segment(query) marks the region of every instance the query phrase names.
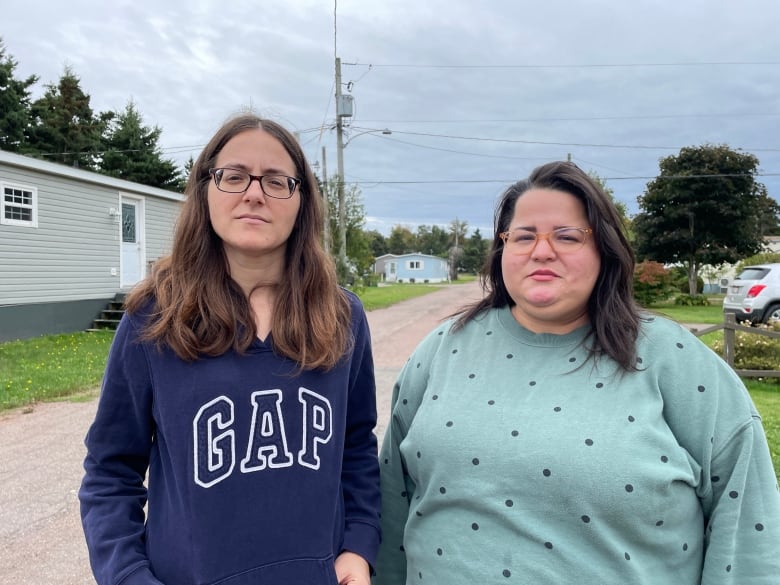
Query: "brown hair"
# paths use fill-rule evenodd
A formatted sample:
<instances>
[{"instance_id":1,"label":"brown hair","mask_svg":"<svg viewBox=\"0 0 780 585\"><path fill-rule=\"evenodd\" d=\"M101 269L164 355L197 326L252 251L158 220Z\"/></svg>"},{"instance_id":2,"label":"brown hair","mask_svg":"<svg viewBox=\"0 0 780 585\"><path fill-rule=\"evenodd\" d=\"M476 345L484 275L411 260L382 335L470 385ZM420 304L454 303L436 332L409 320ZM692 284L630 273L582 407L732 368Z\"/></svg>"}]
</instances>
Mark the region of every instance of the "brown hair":
<instances>
[{"instance_id":1,"label":"brown hair","mask_svg":"<svg viewBox=\"0 0 780 585\"><path fill-rule=\"evenodd\" d=\"M509 229L517 199L530 189L554 189L573 195L583 204L601 260L600 274L588 301L587 309L591 327L589 357L598 357L605 354L615 360L625 372L637 369L636 343L640 320L639 310L633 298L633 274L635 261L632 249L625 235L622 220L612 200L596 182L572 162L553 162L538 167L526 178L510 186L503 194L495 211L493 241L481 273L481 283L486 294L483 299L459 311L454 330L460 329L469 321L489 309L515 305L504 284L501 263L503 244L499 234Z\"/></svg>"},{"instance_id":2,"label":"brown hair","mask_svg":"<svg viewBox=\"0 0 780 585\"><path fill-rule=\"evenodd\" d=\"M209 141L193 165L185 191L186 198L177 222L171 254L157 262L151 274L131 292L126 301L127 311L136 312L153 302L152 316L142 334L143 339L170 346L181 359L192 361L202 355L218 356L232 349L245 352L256 337L256 330L248 299L230 275L221 240L211 225L207 199L211 168L227 142L240 133L260 128L278 140L290 155L301 183L299 187L301 202L294 226L286 245L283 277L278 285L271 328L274 351L280 355L296 361L301 369L333 368L350 345L350 305L345 293L338 285L334 262L322 247L323 205L317 182L296 138L278 123L250 114L243 114L228 120Z\"/></svg>"}]
</instances>

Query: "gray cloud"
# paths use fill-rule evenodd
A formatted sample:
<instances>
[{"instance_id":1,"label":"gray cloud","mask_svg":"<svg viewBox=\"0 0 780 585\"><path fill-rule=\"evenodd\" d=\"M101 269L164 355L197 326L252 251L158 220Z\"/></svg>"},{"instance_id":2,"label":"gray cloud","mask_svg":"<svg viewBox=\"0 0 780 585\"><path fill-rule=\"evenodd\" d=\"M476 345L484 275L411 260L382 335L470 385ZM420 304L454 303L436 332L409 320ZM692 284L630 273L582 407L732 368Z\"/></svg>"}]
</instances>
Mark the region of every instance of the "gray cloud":
<instances>
[{"instance_id":1,"label":"gray cloud","mask_svg":"<svg viewBox=\"0 0 780 585\"><path fill-rule=\"evenodd\" d=\"M780 126L780 40L775 30L780 8L770 0L723 1L688 0L679 3L553 0L532 4L500 0L489 2L450 0L375 2L351 0L337 2L337 46L355 108L344 156L346 181L360 183L370 226L388 232L392 225L445 224L456 218L489 233L494 204L501 190L542 162L569 157L585 169L597 171L633 213L647 180L658 173L658 159L691 144L722 143L751 151L760 158L764 182L776 199L780 190ZM120 110L132 98L147 123L162 127L162 147L181 164L194 155L227 116L250 107L300 132L308 157L319 162L325 148L329 173L336 172L334 85L334 3L320 0L201 2L123 1L105 4L77 0L66 3L6 0L0 36L19 63L19 75L39 74L42 84L57 82L66 64L74 69L96 110ZM392 129L390 137L368 130Z\"/></svg>"}]
</instances>

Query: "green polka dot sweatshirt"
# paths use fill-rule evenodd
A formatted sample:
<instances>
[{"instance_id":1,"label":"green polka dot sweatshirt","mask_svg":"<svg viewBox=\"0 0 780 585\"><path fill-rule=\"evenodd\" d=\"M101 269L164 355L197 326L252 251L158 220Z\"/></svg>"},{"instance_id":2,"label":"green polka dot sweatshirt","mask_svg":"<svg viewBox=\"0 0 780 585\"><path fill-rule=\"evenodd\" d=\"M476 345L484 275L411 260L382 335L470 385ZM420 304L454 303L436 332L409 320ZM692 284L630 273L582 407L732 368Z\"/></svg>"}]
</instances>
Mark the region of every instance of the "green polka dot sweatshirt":
<instances>
[{"instance_id":1,"label":"green polka dot sweatshirt","mask_svg":"<svg viewBox=\"0 0 780 585\"><path fill-rule=\"evenodd\" d=\"M586 361L586 326L566 335L534 334L518 325L507 308L490 310L454 334L448 321L426 336L404 367L393 390L391 420L381 449L383 542L376 568L375 585L458 584L609 585L777 585L780 581L780 495L761 421L742 382L721 358L676 323L655 317L642 324L638 341L639 372L622 374L611 360Z\"/></svg>"}]
</instances>

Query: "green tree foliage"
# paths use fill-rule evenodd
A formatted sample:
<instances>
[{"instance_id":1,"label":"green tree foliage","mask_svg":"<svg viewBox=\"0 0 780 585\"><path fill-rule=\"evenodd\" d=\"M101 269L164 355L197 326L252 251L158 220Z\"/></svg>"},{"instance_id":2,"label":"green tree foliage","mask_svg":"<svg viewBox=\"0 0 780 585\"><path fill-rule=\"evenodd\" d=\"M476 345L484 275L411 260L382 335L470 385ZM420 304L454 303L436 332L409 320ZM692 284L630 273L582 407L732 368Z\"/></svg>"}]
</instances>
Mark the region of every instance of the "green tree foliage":
<instances>
[{"instance_id":1,"label":"green tree foliage","mask_svg":"<svg viewBox=\"0 0 780 585\"><path fill-rule=\"evenodd\" d=\"M131 99L123 111L110 122L105 132L103 152L100 162L100 172L118 178L168 190L178 190L181 181L180 172L174 162L163 158L159 145L159 140L162 130L158 127L151 128L143 124L143 119Z\"/></svg>"},{"instance_id":2,"label":"green tree foliage","mask_svg":"<svg viewBox=\"0 0 780 585\"><path fill-rule=\"evenodd\" d=\"M625 228L625 232L629 237L629 239L633 240L631 221L628 214L628 210L626 204L614 198L614 190L606 184L606 180L599 176L596 172L591 170L588 174L602 189L610 198L614 204L623 222Z\"/></svg>"},{"instance_id":3,"label":"green tree foliage","mask_svg":"<svg viewBox=\"0 0 780 585\"><path fill-rule=\"evenodd\" d=\"M397 225L391 229L391 233L387 240L387 244L388 252L392 254L398 255L417 252L417 243L415 235L407 226Z\"/></svg>"},{"instance_id":4,"label":"green tree foliage","mask_svg":"<svg viewBox=\"0 0 780 585\"><path fill-rule=\"evenodd\" d=\"M186 162L180 175L178 186L176 190L181 193L185 191L188 180L194 166L194 160L191 155Z\"/></svg>"},{"instance_id":5,"label":"green tree foliage","mask_svg":"<svg viewBox=\"0 0 780 585\"><path fill-rule=\"evenodd\" d=\"M90 96L84 92L80 86L80 80L68 66L57 84L47 84L45 95L32 103L31 110L31 125L28 129L27 142L22 150L26 153L52 161L92 170L97 170L97 154L101 148L103 133L109 121L115 115L109 111L96 117L90 105Z\"/></svg>"},{"instance_id":6,"label":"green tree foliage","mask_svg":"<svg viewBox=\"0 0 780 585\"><path fill-rule=\"evenodd\" d=\"M762 236L772 235L780 235L780 205L777 201L770 197L766 188L763 184L759 184L759 194L758 211L759 231Z\"/></svg>"},{"instance_id":7,"label":"green tree foliage","mask_svg":"<svg viewBox=\"0 0 780 585\"><path fill-rule=\"evenodd\" d=\"M717 266L725 262L733 263L760 250L762 242L758 218L761 186L755 179L759 160L754 155L733 150L724 145L704 145L697 147L684 147L679 154L660 159L660 175L649 183L639 200L641 211L633 220L637 253L639 259L650 259L665 263L680 263L685 267L688 277L690 294L695 295L698 272L702 265L708 264Z\"/></svg>"},{"instance_id":8,"label":"green tree foliage","mask_svg":"<svg viewBox=\"0 0 780 585\"><path fill-rule=\"evenodd\" d=\"M461 259L461 268L466 272L475 274L479 273L485 261L488 250L489 242L482 237L478 227L467 240L463 251L463 255Z\"/></svg>"},{"instance_id":9,"label":"green tree foliage","mask_svg":"<svg viewBox=\"0 0 780 585\"><path fill-rule=\"evenodd\" d=\"M385 237L379 232L375 230L363 231L367 240L373 256L375 259L388 253L388 246Z\"/></svg>"},{"instance_id":10,"label":"green tree foliage","mask_svg":"<svg viewBox=\"0 0 780 585\"><path fill-rule=\"evenodd\" d=\"M3 42L0 37L0 149L8 151L19 151L25 140L25 131L29 124L31 103L31 87L38 81L38 77L33 75L23 80L17 79L14 75L18 64L11 55L7 53Z\"/></svg>"},{"instance_id":11,"label":"green tree foliage","mask_svg":"<svg viewBox=\"0 0 780 585\"><path fill-rule=\"evenodd\" d=\"M361 275L369 271L374 259L369 240L363 230L365 222L365 212L362 199L362 193L358 186L354 185L345 185L344 193L346 228L346 252L351 272ZM327 199L328 207L328 218L331 237L330 243L332 256L337 259L339 242L337 237L338 231L338 198L334 196ZM338 179L335 175L327 182L330 184L320 187L328 189L328 193L335 193Z\"/></svg>"},{"instance_id":12,"label":"green tree foliage","mask_svg":"<svg viewBox=\"0 0 780 585\"><path fill-rule=\"evenodd\" d=\"M446 258L450 244L450 234L444 229L436 225L426 226L428 225L419 225L417 229L416 240L416 251L427 254Z\"/></svg>"}]
</instances>

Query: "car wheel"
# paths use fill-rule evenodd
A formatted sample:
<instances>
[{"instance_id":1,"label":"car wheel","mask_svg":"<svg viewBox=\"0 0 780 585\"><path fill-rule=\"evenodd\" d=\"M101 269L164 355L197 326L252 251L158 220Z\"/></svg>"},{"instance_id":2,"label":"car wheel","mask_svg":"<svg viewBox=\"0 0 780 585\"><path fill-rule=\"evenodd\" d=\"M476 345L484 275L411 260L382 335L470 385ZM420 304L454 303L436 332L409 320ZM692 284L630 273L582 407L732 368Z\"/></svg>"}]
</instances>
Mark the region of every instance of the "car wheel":
<instances>
[{"instance_id":1,"label":"car wheel","mask_svg":"<svg viewBox=\"0 0 780 585\"><path fill-rule=\"evenodd\" d=\"M775 321L780 321L780 304L772 304L767 310L764 317L764 323L769 323Z\"/></svg>"}]
</instances>

